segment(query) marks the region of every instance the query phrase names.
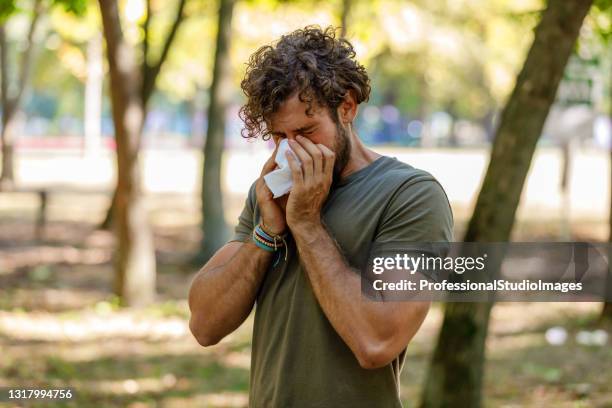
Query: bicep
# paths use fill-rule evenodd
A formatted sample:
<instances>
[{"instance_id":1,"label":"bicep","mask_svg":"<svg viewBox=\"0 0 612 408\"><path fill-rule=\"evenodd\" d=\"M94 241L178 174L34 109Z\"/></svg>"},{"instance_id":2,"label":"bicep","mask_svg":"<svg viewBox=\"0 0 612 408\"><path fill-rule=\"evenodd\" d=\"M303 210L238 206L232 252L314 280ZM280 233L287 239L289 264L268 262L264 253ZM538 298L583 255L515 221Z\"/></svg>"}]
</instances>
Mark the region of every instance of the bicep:
<instances>
[{"instance_id":1,"label":"bicep","mask_svg":"<svg viewBox=\"0 0 612 408\"><path fill-rule=\"evenodd\" d=\"M235 228L234 233L230 241L246 242L249 239L254 228L254 219L256 204L256 192L255 194L256 181L251 186L242 211L238 218L238 222Z\"/></svg>"}]
</instances>

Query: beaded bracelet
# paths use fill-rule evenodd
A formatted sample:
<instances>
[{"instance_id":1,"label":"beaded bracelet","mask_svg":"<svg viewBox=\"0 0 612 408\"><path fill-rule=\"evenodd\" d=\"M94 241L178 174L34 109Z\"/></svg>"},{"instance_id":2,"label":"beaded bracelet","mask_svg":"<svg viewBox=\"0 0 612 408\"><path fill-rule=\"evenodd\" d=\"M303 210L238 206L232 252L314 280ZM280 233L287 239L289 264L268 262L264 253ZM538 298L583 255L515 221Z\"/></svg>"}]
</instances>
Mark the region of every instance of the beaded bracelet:
<instances>
[{"instance_id":1,"label":"beaded bracelet","mask_svg":"<svg viewBox=\"0 0 612 408\"><path fill-rule=\"evenodd\" d=\"M285 239L288 234L278 235L272 234L266 231L260 222L254 229L252 235L252 239L255 244L260 248L269 252L275 252L284 247L285 249L285 254L284 259L287 260L287 244ZM272 266L276 266L281 257L278 257Z\"/></svg>"}]
</instances>

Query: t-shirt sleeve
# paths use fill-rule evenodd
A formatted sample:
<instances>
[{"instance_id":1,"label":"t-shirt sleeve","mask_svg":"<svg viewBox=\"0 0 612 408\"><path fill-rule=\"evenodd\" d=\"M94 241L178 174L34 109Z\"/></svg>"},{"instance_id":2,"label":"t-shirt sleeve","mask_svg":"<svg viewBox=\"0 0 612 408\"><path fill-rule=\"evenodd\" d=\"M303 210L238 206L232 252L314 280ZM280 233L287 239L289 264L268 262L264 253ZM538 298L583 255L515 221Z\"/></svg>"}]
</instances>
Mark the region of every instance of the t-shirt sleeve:
<instances>
[{"instance_id":1,"label":"t-shirt sleeve","mask_svg":"<svg viewBox=\"0 0 612 408\"><path fill-rule=\"evenodd\" d=\"M255 186L256 183L253 183L250 188L242 212L238 218L238 222L234 230L234 234L229 241L247 242L250 238L254 227L253 222L256 203Z\"/></svg>"},{"instance_id":2,"label":"t-shirt sleeve","mask_svg":"<svg viewBox=\"0 0 612 408\"><path fill-rule=\"evenodd\" d=\"M453 240L453 214L447 196L440 184L433 178L422 180L408 181L397 190L388 204L378 228L374 243L383 247L385 243L418 242L428 243L435 242L449 242Z\"/></svg>"},{"instance_id":3,"label":"t-shirt sleeve","mask_svg":"<svg viewBox=\"0 0 612 408\"><path fill-rule=\"evenodd\" d=\"M448 251L448 242L453 241L453 217L451 208L446 194L440 185L432 176L418 180L407 181L396 191L389 201L378 227L377 232L371 250L370 256L394 257L398 254L418 255L426 253L435 257L445 257ZM420 270L427 278L437 281L439 273L435 270ZM395 276L387 273L388 278Z\"/></svg>"}]
</instances>

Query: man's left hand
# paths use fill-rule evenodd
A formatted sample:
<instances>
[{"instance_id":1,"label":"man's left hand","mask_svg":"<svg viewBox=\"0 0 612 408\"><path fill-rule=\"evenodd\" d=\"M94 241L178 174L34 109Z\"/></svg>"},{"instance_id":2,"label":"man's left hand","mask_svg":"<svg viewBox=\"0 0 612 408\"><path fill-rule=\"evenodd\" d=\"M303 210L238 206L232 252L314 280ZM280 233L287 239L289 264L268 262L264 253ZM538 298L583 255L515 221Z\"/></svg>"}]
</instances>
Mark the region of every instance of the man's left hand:
<instances>
[{"instance_id":1,"label":"man's left hand","mask_svg":"<svg viewBox=\"0 0 612 408\"><path fill-rule=\"evenodd\" d=\"M334 152L322 144L315 144L306 138L298 135L295 140L289 140L290 148L301 163L301 167L290 151L286 153L289 165L291 169L293 181L293 186L288 198L286 209L286 220L289 227L294 233L307 230L312 227L320 225L321 219L321 209L329 193L333 175L335 156Z\"/></svg>"}]
</instances>

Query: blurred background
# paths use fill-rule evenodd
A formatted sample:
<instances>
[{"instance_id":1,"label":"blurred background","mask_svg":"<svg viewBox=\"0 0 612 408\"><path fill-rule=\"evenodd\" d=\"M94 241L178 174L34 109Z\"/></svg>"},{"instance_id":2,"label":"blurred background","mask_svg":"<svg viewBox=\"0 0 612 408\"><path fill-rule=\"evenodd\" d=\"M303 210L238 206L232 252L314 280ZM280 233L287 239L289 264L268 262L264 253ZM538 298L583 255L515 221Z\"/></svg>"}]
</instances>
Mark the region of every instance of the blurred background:
<instances>
[{"instance_id":1,"label":"blurred background","mask_svg":"<svg viewBox=\"0 0 612 408\"><path fill-rule=\"evenodd\" d=\"M332 25L354 45L358 60L366 67L373 83L370 101L360 106L356 132L373 149L432 173L443 184L454 210L457 241L463 239L479 193L501 118L534 39L534 31L547 4L541 0L346 0L320 1L242 0L238 1L160 0L24 0L0 2L2 122L2 174L0 188L0 387L73 387L77 399L65 406L176 406L247 407L251 320L216 346L202 349L189 334L187 296L192 277L234 226L249 188L273 149L270 141L243 139L238 111L244 99L240 86L249 56L258 48L306 24ZM556 68L562 73L529 164L510 239L517 241L609 241L612 130L610 125L612 75L611 2L597 0L581 23L568 62ZM612 406L612 344L601 303L511 303L495 305L489 324L482 398L484 406ZM436 304L408 351L401 392L406 406L417 406L445 309ZM126 197L127 204L114 204L116 195Z\"/></svg>"}]
</instances>

